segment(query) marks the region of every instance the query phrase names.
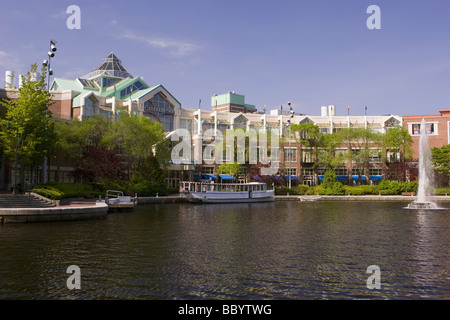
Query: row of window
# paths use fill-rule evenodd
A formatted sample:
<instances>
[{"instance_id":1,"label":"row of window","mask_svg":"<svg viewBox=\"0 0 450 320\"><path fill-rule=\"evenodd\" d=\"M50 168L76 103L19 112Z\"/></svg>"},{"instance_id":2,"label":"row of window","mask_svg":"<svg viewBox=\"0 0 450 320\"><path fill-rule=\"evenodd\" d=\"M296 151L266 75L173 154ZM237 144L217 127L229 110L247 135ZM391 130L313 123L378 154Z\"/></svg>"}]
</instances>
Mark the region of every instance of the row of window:
<instances>
[{"instance_id":1,"label":"row of window","mask_svg":"<svg viewBox=\"0 0 450 320\"><path fill-rule=\"evenodd\" d=\"M369 168L368 172L369 176L382 176L382 168ZM335 169L336 176L348 176L348 169L343 167ZM314 170L311 168L303 168L301 172L304 177L312 177L314 174ZM293 176L297 176L297 168L285 168L283 173L287 176L291 175ZM361 170L354 168L350 171L352 176L360 176L358 175L364 176L364 169ZM202 174L214 174L214 167L210 167L204 166L202 169ZM317 171L318 175L324 175L327 169L319 168ZM244 166L239 174L244 176L246 173L246 169Z\"/></svg>"},{"instance_id":2,"label":"row of window","mask_svg":"<svg viewBox=\"0 0 450 320\"><path fill-rule=\"evenodd\" d=\"M421 125L421 123L410 123L412 124L408 124L408 130L411 135L420 135ZM434 134L438 134L438 124L436 123L426 123L425 133L428 134L432 135Z\"/></svg>"}]
</instances>

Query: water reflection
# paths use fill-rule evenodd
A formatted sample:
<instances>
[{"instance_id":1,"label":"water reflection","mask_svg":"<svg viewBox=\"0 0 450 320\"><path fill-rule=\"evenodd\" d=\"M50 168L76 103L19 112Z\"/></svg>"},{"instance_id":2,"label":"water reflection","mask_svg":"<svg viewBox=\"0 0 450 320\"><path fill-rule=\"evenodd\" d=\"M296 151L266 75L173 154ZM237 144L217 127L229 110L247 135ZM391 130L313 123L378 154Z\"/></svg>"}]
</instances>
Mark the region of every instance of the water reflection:
<instances>
[{"instance_id":1,"label":"water reflection","mask_svg":"<svg viewBox=\"0 0 450 320\"><path fill-rule=\"evenodd\" d=\"M140 207L136 213L113 214L104 220L86 222L9 225L0 226L0 234L2 262L0 268L0 298L31 299L41 298L70 299L285 299L323 299L450 298L449 259L450 210L426 213L403 209L405 203L329 202L286 202L258 204L197 205L185 204L151 205ZM66 286L66 268L71 264L79 265L82 275L81 290L69 291ZM369 265L378 265L381 269L381 290L370 290L365 286L368 275L366 270Z\"/></svg>"}]
</instances>

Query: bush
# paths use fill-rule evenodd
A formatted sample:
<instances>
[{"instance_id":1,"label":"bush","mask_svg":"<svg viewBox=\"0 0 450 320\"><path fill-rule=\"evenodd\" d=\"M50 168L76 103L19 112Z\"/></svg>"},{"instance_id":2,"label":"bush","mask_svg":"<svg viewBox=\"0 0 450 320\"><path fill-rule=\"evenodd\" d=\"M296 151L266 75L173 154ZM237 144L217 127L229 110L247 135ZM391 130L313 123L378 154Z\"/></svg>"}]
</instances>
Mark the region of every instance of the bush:
<instances>
[{"instance_id":1,"label":"bush","mask_svg":"<svg viewBox=\"0 0 450 320\"><path fill-rule=\"evenodd\" d=\"M320 186L309 187L306 193L308 195L325 195L326 193L325 189L322 185L318 185Z\"/></svg>"},{"instance_id":2,"label":"bush","mask_svg":"<svg viewBox=\"0 0 450 320\"><path fill-rule=\"evenodd\" d=\"M295 194L295 190L293 189L289 190L289 188L285 186L281 186L279 187L275 187L275 194L278 195L287 195L289 193L291 195Z\"/></svg>"},{"instance_id":3,"label":"bush","mask_svg":"<svg viewBox=\"0 0 450 320\"><path fill-rule=\"evenodd\" d=\"M418 181L415 181L411 182L405 182L401 184L401 192L412 192L417 193L418 189Z\"/></svg>"},{"instance_id":4,"label":"bush","mask_svg":"<svg viewBox=\"0 0 450 320\"><path fill-rule=\"evenodd\" d=\"M450 187L440 187L435 190L435 194L438 195L450 195Z\"/></svg>"},{"instance_id":5,"label":"bush","mask_svg":"<svg viewBox=\"0 0 450 320\"><path fill-rule=\"evenodd\" d=\"M79 183L60 183L52 182L40 187L48 188L52 188L58 190L64 194L64 198L88 197L97 197L105 194L105 190L98 190L98 185L87 184Z\"/></svg>"},{"instance_id":6,"label":"bush","mask_svg":"<svg viewBox=\"0 0 450 320\"><path fill-rule=\"evenodd\" d=\"M326 189L332 189L334 186L336 182L336 175L334 170L329 169L329 170L326 171L324 175L324 181L322 184L322 186Z\"/></svg>"},{"instance_id":7,"label":"bush","mask_svg":"<svg viewBox=\"0 0 450 320\"><path fill-rule=\"evenodd\" d=\"M345 193L345 189L342 183L338 182L335 182L331 188L326 188L326 193L330 195L344 195Z\"/></svg>"},{"instance_id":8,"label":"bush","mask_svg":"<svg viewBox=\"0 0 450 320\"><path fill-rule=\"evenodd\" d=\"M364 195L364 190L360 187L362 186L345 186L345 194L348 195Z\"/></svg>"},{"instance_id":9,"label":"bush","mask_svg":"<svg viewBox=\"0 0 450 320\"><path fill-rule=\"evenodd\" d=\"M301 184L299 185L297 185L294 189L296 193L296 194L301 195L305 195L307 192L309 188L309 186Z\"/></svg>"},{"instance_id":10,"label":"bush","mask_svg":"<svg viewBox=\"0 0 450 320\"><path fill-rule=\"evenodd\" d=\"M64 199L64 193L56 189L52 188L33 188L32 192L33 192L49 199L56 200L61 200L63 197Z\"/></svg>"},{"instance_id":11,"label":"bush","mask_svg":"<svg viewBox=\"0 0 450 320\"><path fill-rule=\"evenodd\" d=\"M417 193L418 187L418 181L400 183L396 181L389 181L383 180L383 182L382 180L378 186L379 192L379 193L385 195L399 195L403 192L413 192Z\"/></svg>"}]
</instances>

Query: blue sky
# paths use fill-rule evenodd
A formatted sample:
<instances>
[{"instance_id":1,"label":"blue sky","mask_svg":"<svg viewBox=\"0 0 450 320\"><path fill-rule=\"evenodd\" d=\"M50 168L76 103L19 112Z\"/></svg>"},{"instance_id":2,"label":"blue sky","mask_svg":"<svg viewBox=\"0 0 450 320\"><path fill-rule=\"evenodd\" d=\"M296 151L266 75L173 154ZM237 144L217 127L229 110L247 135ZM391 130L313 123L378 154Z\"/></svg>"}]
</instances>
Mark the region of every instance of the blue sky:
<instances>
[{"instance_id":1,"label":"blue sky","mask_svg":"<svg viewBox=\"0 0 450 320\"><path fill-rule=\"evenodd\" d=\"M46 1L3 0L0 12L0 75L2 88L6 69L25 74L32 63L41 63L46 57L50 38L58 41L58 50L51 63L56 77L74 79L95 69L112 50L132 75L143 77L150 86L162 84L179 100L184 108L197 108L201 98L201 108L210 110L211 95L232 91L245 95L247 103L256 105L261 112L265 104L268 110L285 106L290 100L295 111L318 116L322 105L336 105L337 115L347 115L347 105L352 115L363 115L366 105L368 115L394 114L401 115L437 114L439 109L450 107L450 0L444 0L276 0L238 0L90 1ZM81 30L69 30L65 22L71 16L65 12L69 5L78 5L81 10ZM369 30L365 24L370 15L366 11L371 4L381 8L381 30Z\"/></svg>"}]
</instances>

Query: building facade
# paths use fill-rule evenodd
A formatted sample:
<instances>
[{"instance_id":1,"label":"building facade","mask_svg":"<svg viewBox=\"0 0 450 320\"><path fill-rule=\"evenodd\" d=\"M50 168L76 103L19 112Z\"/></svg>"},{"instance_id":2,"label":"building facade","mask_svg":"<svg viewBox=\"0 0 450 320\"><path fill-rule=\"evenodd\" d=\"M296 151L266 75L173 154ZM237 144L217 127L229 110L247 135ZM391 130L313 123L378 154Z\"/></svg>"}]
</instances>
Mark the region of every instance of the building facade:
<instances>
[{"instance_id":1,"label":"building facade","mask_svg":"<svg viewBox=\"0 0 450 320\"><path fill-rule=\"evenodd\" d=\"M289 177L295 183L313 185L320 184L326 169L317 165L311 148L303 145L293 136L289 137L289 125L311 123L317 126L322 134L330 134L346 128L366 128L378 133L385 133L391 128L402 126L407 129L413 138L415 155L417 155L418 127L422 118L426 118L431 146L440 146L450 143L450 109L440 110L440 115L422 116L403 116L393 115L371 116L336 116L336 105L322 106L318 115L292 114L287 110L278 109L259 112L256 107L245 103L245 96L231 92L212 96L210 110L187 108L182 108L181 103L161 84L149 86L142 77L135 77L129 73L115 54L111 52L98 67L86 75L72 80L56 78L52 81L50 88L54 103L49 107L55 119L67 120L74 119L84 120L98 113L113 122L120 112L146 116L162 124L168 139L172 140L173 148L181 141L177 138L177 132L181 130L189 134L189 152L176 159L172 158L167 166L166 183L176 188L179 181L207 177L217 178L219 163L235 161L230 154L224 153L220 161L209 151L219 135L225 136L228 129L240 129L244 132L264 133L275 132L279 140L277 147L270 151L270 165L279 169L271 175L285 179ZM383 156L372 156L367 172L361 173L359 168L350 160L335 168L338 180L350 184L355 183L355 177L360 179L362 174L370 180L363 183L376 183L383 179ZM73 168L61 159L49 159L48 170L49 181L71 182ZM3 154L0 154L0 188L9 188L12 182L11 175L11 167ZM246 157L238 178L242 181L254 178L260 174L249 163ZM0 98L16 99L19 91L11 86L0 90ZM337 152L347 153L351 151L347 146L338 147ZM245 152L250 152L252 146L248 146Z\"/></svg>"},{"instance_id":2,"label":"building facade","mask_svg":"<svg viewBox=\"0 0 450 320\"><path fill-rule=\"evenodd\" d=\"M413 143L412 147L414 152L414 159L419 159L419 139L422 119L425 119L426 123L426 132L428 135L428 140L430 148L437 147L441 147L450 143L450 109L440 109L439 114L431 115L413 115L403 116L403 127L408 130L413 139Z\"/></svg>"}]
</instances>

